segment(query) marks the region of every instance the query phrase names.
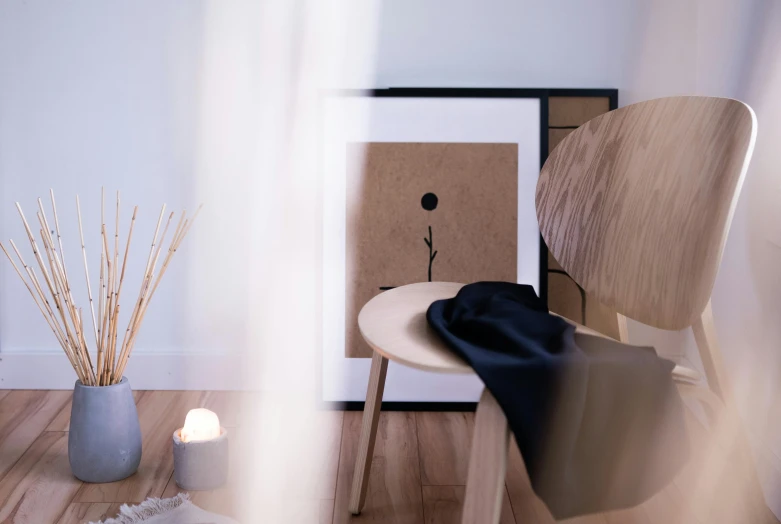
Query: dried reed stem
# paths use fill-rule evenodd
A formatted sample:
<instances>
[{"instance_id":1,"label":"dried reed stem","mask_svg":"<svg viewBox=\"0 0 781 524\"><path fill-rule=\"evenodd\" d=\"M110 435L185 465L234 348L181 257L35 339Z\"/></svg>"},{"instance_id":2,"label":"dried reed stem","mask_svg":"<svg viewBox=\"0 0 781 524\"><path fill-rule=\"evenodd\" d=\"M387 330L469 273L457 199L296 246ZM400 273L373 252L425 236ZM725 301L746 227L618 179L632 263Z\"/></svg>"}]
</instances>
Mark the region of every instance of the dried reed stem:
<instances>
[{"instance_id":1,"label":"dried reed stem","mask_svg":"<svg viewBox=\"0 0 781 524\"><path fill-rule=\"evenodd\" d=\"M140 290L127 328L124 335L119 359L120 363L124 361L126 352L127 344L131 337L131 331L135 324L141 302L142 302L148 285L150 268L155 250L155 246L157 241L157 237L164 213L166 205L163 204L157 223L154 234ZM121 372L117 380L121 380ZM125 369L121 368L122 372Z\"/></svg>"},{"instance_id":2,"label":"dried reed stem","mask_svg":"<svg viewBox=\"0 0 781 524\"><path fill-rule=\"evenodd\" d=\"M67 347L64 340L56 328L52 321L53 320L45 310L36 293L25 278L3 244L0 242L0 248L5 254L9 261L31 295L36 305L60 344L65 351L67 356L68 352Z\"/></svg>"},{"instance_id":3,"label":"dried reed stem","mask_svg":"<svg viewBox=\"0 0 781 524\"><path fill-rule=\"evenodd\" d=\"M58 305L62 315L62 319L69 337L73 342L72 349L83 375L87 376L85 360L81 346L81 339L78 326L78 322L75 318L75 313L68 300L67 292L64 289L64 284L62 275L54 260L49 240L51 240L42 229L40 232L42 238L44 249L48 259L54 283L58 291L59 299ZM68 322L68 317L72 321L73 329ZM39 220L43 222L39 213Z\"/></svg>"},{"instance_id":4,"label":"dried reed stem","mask_svg":"<svg viewBox=\"0 0 781 524\"><path fill-rule=\"evenodd\" d=\"M54 194L52 189L50 187L50 197L52 205L52 209L54 218L58 244L60 248L60 255L62 262L63 266L65 266L65 259L61 236L59 223Z\"/></svg>"},{"instance_id":5,"label":"dried reed stem","mask_svg":"<svg viewBox=\"0 0 781 524\"><path fill-rule=\"evenodd\" d=\"M96 346L96 351L99 343L98 326L96 321L93 298L91 288L86 251L83 232L82 219L79 196L77 194L76 199L78 221L80 238L87 288L91 314ZM100 367L100 361L97 366Z\"/></svg>"},{"instance_id":6,"label":"dried reed stem","mask_svg":"<svg viewBox=\"0 0 781 524\"><path fill-rule=\"evenodd\" d=\"M42 245L41 250L19 203L16 205L44 283L40 282L34 268L28 265L12 239L10 243L22 269L1 242L0 247L31 296L36 306L57 340L81 382L88 385L106 385L118 383L122 377L149 305L174 254L189 231L202 206L189 220L185 209L180 216L159 271L156 269L175 212L170 213L161 234L158 239L166 205L162 206L155 229L138 296L117 354L121 295L138 208L134 207L120 269L119 232L121 195L117 191L113 254L110 249L105 218L105 189L101 187L101 229L100 272L97 315L91 287L83 229L80 201L77 194L76 201L80 240L97 356L97 367L93 366L85 334L83 309L76 305L65 263L63 244L54 192L50 189L54 229L50 225L41 199L37 198L38 210L36 214L40 227L38 231Z\"/></svg>"},{"instance_id":7,"label":"dried reed stem","mask_svg":"<svg viewBox=\"0 0 781 524\"><path fill-rule=\"evenodd\" d=\"M150 257L147 263L147 268L141 290L139 300L136 302L133 313L124 337L119 361L126 363L132 346L132 342L135 340L140 324L141 313L145 306L144 305L147 298L159 254L172 219L175 213L170 214L159 241L157 239L161 219L165 209L165 204L161 211L150 251ZM124 370L124 365L122 365L119 376L121 381L121 374Z\"/></svg>"},{"instance_id":8,"label":"dried reed stem","mask_svg":"<svg viewBox=\"0 0 781 524\"><path fill-rule=\"evenodd\" d=\"M39 209L37 215L42 228L40 232L43 244L47 254L52 275L60 293L65 308L72 323L76 338L75 350L84 372L91 380L92 376L92 365L88 350L83 342L82 326L72 296L71 290L68 284L67 272L56 250L50 228L40 197L38 201Z\"/></svg>"},{"instance_id":9,"label":"dried reed stem","mask_svg":"<svg viewBox=\"0 0 781 524\"><path fill-rule=\"evenodd\" d=\"M104 280L104 285L102 301L103 307L100 312L102 329L101 339L99 349L103 354L103 364L105 367L106 357L106 346L109 335L110 327L110 316L112 285L112 263L108 248L105 224L103 224L101 230L103 248L102 259L105 259L106 267L106 280Z\"/></svg>"},{"instance_id":10,"label":"dried reed stem","mask_svg":"<svg viewBox=\"0 0 781 524\"><path fill-rule=\"evenodd\" d=\"M48 300L45 295L33 269L28 266L24 260L19 250L13 240L11 238L10 243L25 270L30 278L33 285L40 297L42 302L45 306L47 311L58 331L59 335L64 342L66 338L60 326Z\"/></svg>"},{"instance_id":11,"label":"dried reed stem","mask_svg":"<svg viewBox=\"0 0 781 524\"><path fill-rule=\"evenodd\" d=\"M73 335L66 320L65 313L62 309L60 301L59 291L53 282L43 261L34 236L26 219L19 203L17 201L16 206L20 215L33 250L34 256L44 277L44 279L52 296L61 318L67 335L68 346L71 347L73 339ZM82 370L77 365L76 370L82 380L87 378L82 374ZM74 359L76 358L74 353Z\"/></svg>"},{"instance_id":12,"label":"dried reed stem","mask_svg":"<svg viewBox=\"0 0 781 524\"><path fill-rule=\"evenodd\" d=\"M148 305L152 298L174 254L181 244L193 223L203 206L201 203L190 221L185 220L186 211L183 212L172 239L167 253L160 271L140 314L135 321L136 325L133 336L129 341L127 347L123 348L123 354L124 358L120 359L119 368L119 377L122 376L134 344L138 329L143 321Z\"/></svg>"}]
</instances>

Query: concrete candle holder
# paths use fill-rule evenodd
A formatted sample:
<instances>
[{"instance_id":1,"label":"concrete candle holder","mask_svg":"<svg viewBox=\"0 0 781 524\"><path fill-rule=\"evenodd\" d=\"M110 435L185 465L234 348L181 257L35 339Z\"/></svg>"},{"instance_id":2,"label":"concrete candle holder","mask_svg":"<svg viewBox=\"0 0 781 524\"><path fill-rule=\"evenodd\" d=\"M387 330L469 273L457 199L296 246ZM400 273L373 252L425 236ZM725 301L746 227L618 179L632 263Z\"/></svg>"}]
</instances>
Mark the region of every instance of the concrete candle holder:
<instances>
[{"instance_id":1,"label":"concrete candle holder","mask_svg":"<svg viewBox=\"0 0 781 524\"><path fill-rule=\"evenodd\" d=\"M184 442L181 438L181 428L176 430L173 434L174 476L177 485L182 489L199 491L216 489L224 485L227 479L228 467L228 436L226 428L220 427L220 435L216 438L209 440Z\"/></svg>"}]
</instances>

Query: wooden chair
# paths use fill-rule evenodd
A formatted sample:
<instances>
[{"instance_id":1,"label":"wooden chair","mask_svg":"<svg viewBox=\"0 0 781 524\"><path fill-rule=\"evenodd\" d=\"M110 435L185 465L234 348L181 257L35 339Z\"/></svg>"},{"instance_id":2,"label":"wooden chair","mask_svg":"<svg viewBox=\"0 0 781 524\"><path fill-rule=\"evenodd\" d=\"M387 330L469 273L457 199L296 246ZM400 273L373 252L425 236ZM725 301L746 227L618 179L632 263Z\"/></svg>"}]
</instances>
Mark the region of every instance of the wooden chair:
<instances>
[{"instance_id":1,"label":"wooden chair","mask_svg":"<svg viewBox=\"0 0 781 524\"><path fill-rule=\"evenodd\" d=\"M716 342L710 298L730 223L754 145L756 125L754 113L747 105L732 99L701 97L672 97L634 104L596 117L573 132L551 153L539 177L535 203L541 232L553 256L589 296L618 311L620 341L627 341L626 318L669 331L692 327L708 383L696 385L698 373L678 365L672 373L683 394L691 394L715 410L734 412L728 380ZM388 359L420 369L448 373L472 373L471 369L441 343L426 323L425 312L432 301L454 296L462 284L444 283L420 283L393 289L375 297L360 312L358 321L362 335L374 351L349 509L358 515L365 499ZM462 519L463 524L491 524L499 521L509 436L506 418L487 389L482 395L477 409ZM579 332L600 334L576 324Z\"/></svg>"}]
</instances>

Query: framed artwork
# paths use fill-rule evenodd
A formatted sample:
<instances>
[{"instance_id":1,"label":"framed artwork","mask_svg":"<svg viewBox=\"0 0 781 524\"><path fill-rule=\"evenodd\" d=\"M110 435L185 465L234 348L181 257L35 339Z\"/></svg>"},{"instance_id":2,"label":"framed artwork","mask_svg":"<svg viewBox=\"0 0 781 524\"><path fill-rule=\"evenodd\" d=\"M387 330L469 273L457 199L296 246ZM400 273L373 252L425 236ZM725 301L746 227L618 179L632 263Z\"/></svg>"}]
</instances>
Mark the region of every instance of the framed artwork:
<instances>
[{"instance_id":1,"label":"framed artwork","mask_svg":"<svg viewBox=\"0 0 781 524\"><path fill-rule=\"evenodd\" d=\"M547 253L539 233L534 204L537 177L548 150L547 91L530 89L460 89L408 88L328 93L323 99L321 156L322 186L321 362L320 371L321 401L359 406L365 398L372 352L358 332L357 317L362 306L376 295L394 287L425 281L471 282L485 280L513 281L532 285L543 298L547 288ZM476 376L435 374L389 362L383 401L410 408L424 406L430 409L477 401L483 385Z\"/></svg>"}]
</instances>

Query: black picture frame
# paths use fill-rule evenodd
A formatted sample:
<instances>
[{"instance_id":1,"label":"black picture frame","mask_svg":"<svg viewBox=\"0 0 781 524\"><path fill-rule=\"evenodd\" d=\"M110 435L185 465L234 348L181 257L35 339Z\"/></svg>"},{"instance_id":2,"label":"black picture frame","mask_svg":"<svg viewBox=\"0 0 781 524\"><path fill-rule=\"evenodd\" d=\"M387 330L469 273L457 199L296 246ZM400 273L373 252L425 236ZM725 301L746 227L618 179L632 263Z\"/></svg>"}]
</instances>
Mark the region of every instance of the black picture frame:
<instances>
[{"instance_id":1,"label":"black picture frame","mask_svg":"<svg viewBox=\"0 0 781 524\"><path fill-rule=\"evenodd\" d=\"M609 110L618 108L618 91L614 89L542 88L480 88L426 87L388 87L390 88L364 90L354 89L323 90L321 101L333 96L444 98L535 98L540 100L540 138L539 165L541 170L548 156L549 112L549 97L607 97L609 101ZM383 401L381 408L385 411L451 411L466 412L475 411L478 402L427 402ZM322 399L322 316L318 315L318 363L316 367L317 401L321 409L331 410L362 411L365 403L361 401L326 401ZM548 249L541 234L539 240L539 280L538 287L541 299L547 303L548 273ZM318 303L317 311L322 312L323 307L322 284L322 263L319 267L317 299ZM323 254L322 235L318 235L319 243L318 252ZM320 133L323 132L323 116L320 110ZM320 175L318 192L322 195L322 177ZM322 213L322 198L317 202ZM322 165L322 152L320 152L319 165Z\"/></svg>"}]
</instances>

